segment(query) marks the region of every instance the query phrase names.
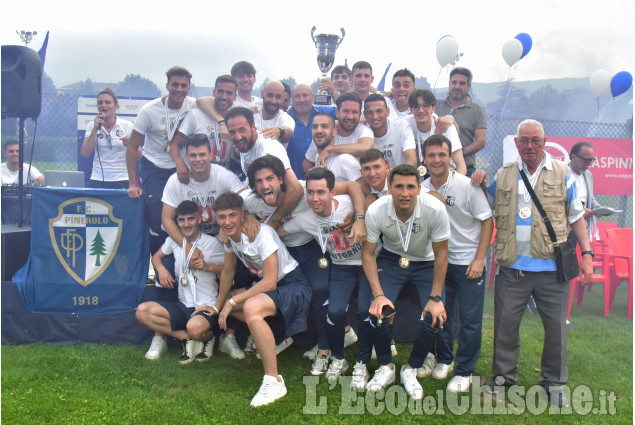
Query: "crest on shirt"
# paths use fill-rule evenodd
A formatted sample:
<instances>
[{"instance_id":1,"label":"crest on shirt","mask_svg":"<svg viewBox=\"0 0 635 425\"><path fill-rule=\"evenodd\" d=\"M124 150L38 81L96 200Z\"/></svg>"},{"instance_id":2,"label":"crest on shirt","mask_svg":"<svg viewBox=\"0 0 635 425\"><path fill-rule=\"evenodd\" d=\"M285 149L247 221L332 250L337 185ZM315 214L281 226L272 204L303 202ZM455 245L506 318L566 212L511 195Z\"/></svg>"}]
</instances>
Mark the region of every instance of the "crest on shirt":
<instances>
[{"instance_id":1,"label":"crest on shirt","mask_svg":"<svg viewBox=\"0 0 635 425\"><path fill-rule=\"evenodd\" d=\"M123 131L118 129L115 133L117 137L122 137L124 135Z\"/></svg>"},{"instance_id":2,"label":"crest on shirt","mask_svg":"<svg viewBox=\"0 0 635 425\"><path fill-rule=\"evenodd\" d=\"M417 223L414 223L412 229L412 233L418 233L421 229L421 225Z\"/></svg>"},{"instance_id":3,"label":"crest on shirt","mask_svg":"<svg viewBox=\"0 0 635 425\"><path fill-rule=\"evenodd\" d=\"M120 242L122 229L122 220L117 218L113 214L113 207L106 202L98 199L82 197L68 200L58 205L58 216L49 219L49 232L54 252L62 265L72 278L83 286L87 286L99 277L108 267L115 256Z\"/></svg>"},{"instance_id":4,"label":"crest on shirt","mask_svg":"<svg viewBox=\"0 0 635 425\"><path fill-rule=\"evenodd\" d=\"M446 204L450 206L453 206L455 203L455 197L453 196L448 196L446 199Z\"/></svg>"}]
</instances>

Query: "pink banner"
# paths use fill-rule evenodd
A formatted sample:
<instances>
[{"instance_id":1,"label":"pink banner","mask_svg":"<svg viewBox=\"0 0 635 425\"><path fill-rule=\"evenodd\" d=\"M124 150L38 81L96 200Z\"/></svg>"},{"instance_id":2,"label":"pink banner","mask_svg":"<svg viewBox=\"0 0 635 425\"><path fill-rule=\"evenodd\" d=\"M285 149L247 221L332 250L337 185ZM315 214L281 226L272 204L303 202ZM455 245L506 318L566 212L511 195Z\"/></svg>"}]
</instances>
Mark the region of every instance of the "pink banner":
<instances>
[{"instance_id":1,"label":"pink banner","mask_svg":"<svg viewBox=\"0 0 635 425\"><path fill-rule=\"evenodd\" d=\"M568 153L574 144L583 141L590 142L597 160L589 167L594 179L594 195L633 195L633 139L592 138L547 136L547 146L545 150L559 159L567 161L569 157Z\"/></svg>"}]
</instances>

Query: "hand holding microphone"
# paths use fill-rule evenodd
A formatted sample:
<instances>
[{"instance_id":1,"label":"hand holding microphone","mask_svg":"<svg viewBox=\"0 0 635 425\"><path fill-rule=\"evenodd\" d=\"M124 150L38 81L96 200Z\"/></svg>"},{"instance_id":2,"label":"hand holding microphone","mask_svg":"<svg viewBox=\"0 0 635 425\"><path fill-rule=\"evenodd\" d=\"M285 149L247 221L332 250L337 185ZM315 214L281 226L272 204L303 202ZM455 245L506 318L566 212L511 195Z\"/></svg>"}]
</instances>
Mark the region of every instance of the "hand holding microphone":
<instances>
[{"instance_id":1,"label":"hand holding microphone","mask_svg":"<svg viewBox=\"0 0 635 425\"><path fill-rule=\"evenodd\" d=\"M99 131L102 127L104 120L105 114L104 112L100 112L97 117L98 122L97 131Z\"/></svg>"}]
</instances>

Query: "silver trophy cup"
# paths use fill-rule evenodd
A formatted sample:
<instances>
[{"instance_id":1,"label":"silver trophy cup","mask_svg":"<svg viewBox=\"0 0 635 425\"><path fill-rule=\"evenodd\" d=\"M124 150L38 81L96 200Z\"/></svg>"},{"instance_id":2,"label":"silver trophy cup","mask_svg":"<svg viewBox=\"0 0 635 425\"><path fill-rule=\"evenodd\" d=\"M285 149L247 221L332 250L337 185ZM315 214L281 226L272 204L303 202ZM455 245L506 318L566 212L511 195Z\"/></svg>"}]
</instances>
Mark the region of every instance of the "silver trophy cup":
<instances>
[{"instance_id":1,"label":"silver trophy cup","mask_svg":"<svg viewBox=\"0 0 635 425\"><path fill-rule=\"evenodd\" d=\"M311 36L318 51L317 58L318 66L322 73L322 79L327 78L327 74L333 66L335 58L335 53L337 48L343 40L345 35L345 29L340 27L341 37L334 34L320 34L314 35L316 27L314 26L311 31ZM318 91L315 97L314 104L325 105L330 105L332 102L331 96L325 91Z\"/></svg>"}]
</instances>

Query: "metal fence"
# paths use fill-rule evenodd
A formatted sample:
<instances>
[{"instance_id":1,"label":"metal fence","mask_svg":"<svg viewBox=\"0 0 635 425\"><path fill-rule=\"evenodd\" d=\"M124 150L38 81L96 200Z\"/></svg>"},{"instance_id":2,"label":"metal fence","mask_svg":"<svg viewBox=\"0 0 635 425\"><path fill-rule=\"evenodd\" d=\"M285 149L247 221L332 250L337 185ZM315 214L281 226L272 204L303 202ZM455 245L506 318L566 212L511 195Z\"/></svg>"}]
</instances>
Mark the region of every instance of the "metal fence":
<instances>
[{"instance_id":1,"label":"metal fence","mask_svg":"<svg viewBox=\"0 0 635 425\"><path fill-rule=\"evenodd\" d=\"M34 144L33 155L33 165L42 171L47 169L78 170L78 128L77 110L78 104L76 95L55 95L42 98L42 111L37 123L37 133L34 141L35 123L27 119L25 162L31 158L31 150ZM505 117L491 114L488 118L487 145L477 156L477 168L487 170L490 180L503 164L503 141L506 136L515 134L518 125L524 118ZM613 124L566 121L542 121L547 136L591 137L606 138L632 138L633 132L632 122L623 124ZM622 214L610 216L601 220L617 222L620 227L632 227L633 219L633 196L595 196L602 205L624 210ZM2 123L2 143L18 137L18 119L4 119Z\"/></svg>"}]
</instances>

